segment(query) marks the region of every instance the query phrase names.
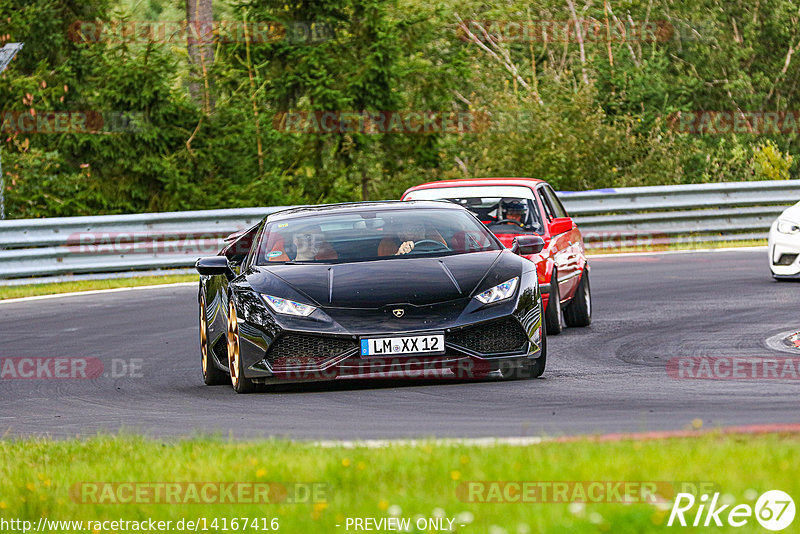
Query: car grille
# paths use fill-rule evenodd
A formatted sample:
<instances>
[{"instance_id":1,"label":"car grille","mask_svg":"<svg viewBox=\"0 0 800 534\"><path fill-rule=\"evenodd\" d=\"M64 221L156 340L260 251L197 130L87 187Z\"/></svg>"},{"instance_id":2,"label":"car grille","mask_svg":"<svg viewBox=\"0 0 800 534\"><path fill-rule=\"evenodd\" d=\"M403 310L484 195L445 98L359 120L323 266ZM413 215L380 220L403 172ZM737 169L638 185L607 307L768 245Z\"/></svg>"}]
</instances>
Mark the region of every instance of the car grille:
<instances>
[{"instance_id":1,"label":"car grille","mask_svg":"<svg viewBox=\"0 0 800 534\"><path fill-rule=\"evenodd\" d=\"M347 339L288 333L278 338L270 347L265 357L273 369L317 366L331 359L358 348L355 341Z\"/></svg>"},{"instance_id":2,"label":"car grille","mask_svg":"<svg viewBox=\"0 0 800 534\"><path fill-rule=\"evenodd\" d=\"M518 321L510 317L501 320L470 327L451 333L447 336L447 342L455 346L483 354L489 354L511 352L519 352L523 350L528 340L527 336Z\"/></svg>"}]
</instances>

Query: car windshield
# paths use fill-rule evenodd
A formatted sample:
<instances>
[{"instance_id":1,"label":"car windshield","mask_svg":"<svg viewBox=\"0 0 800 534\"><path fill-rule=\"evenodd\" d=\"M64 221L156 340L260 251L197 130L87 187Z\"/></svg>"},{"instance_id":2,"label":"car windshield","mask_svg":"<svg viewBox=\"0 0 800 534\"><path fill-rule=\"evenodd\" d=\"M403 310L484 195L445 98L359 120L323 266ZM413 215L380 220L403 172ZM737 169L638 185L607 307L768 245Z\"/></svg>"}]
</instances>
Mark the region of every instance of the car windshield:
<instances>
[{"instance_id":1,"label":"car windshield","mask_svg":"<svg viewBox=\"0 0 800 534\"><path fill-rule=\"evenodd\" d=\"M447 200L467 208L477 215L479 219L487 225L494 234L543 234L544 226L535 201L533 192L529 187L516 185L467 185L463 186L433 187L414 190L405 195L404 200Z\"/></svg>"},{"instance_id":2,"label":"car windshield","mask_svg":"<svg viewBox=\"0 0 800 534\"><path fill-rule=\"evenodd\" d=\"M454 197L445 199L462 206L470 210L495 233L520 233L521 229L526 232L543 234L543 225L532 199L513 197L500 197L471 196L467 197Z\"/></svg>"},{"instance_id":3,"label":"car windshield","mask_svg":"<svg viewBox=\"0 0 800 534\"><path fill-rule=\"evenodd\" d=\"M305 217L268 222L260 238L255 263L261 265L280 263L338 263L368 261L401 257L441 256L495 250L503 248L485 227L467 212L450 208L436 209L404 209L351 211L327 215L312 214Z\"/></svg>"}]
</instances>

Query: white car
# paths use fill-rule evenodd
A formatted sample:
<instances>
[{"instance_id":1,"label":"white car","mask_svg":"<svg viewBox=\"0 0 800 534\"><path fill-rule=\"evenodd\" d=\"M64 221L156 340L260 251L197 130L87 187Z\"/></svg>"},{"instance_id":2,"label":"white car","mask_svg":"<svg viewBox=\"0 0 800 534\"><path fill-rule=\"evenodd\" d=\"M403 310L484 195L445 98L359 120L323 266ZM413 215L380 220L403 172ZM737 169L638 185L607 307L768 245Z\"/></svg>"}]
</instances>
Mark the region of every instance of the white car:
<instances>
[{"instance_id":1,"label":"white car","mask_svg":"<svg viewBox=\"0 0 800 534\"><path fill-rule=\"evenodd\" d=\"M773 275L776 279L793 278L800 278L800 202L784 211L772 225L770 230L768 248L770 259L770 268Z\"/></svg>"}]
</instances>

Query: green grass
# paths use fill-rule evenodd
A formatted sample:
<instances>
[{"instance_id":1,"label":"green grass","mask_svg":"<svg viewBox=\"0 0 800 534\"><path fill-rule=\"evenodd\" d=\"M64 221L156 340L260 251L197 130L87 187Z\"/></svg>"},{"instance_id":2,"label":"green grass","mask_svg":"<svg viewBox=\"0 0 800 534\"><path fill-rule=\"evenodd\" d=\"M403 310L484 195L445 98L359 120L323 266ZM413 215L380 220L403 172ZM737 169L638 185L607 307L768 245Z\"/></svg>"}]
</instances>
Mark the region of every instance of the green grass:
<instances>
[{"instance_id":1,"label":"green grass","mask_svg":"<svg viewBox=\"0 0 800 534\"><path fill-rule=\"evenodd\" d=\"M564 503L473 503L458 498L457 487L467 481L551 481L710 482L726 499L753 506L755 498L764 491L781 488L800 502L800 477L796 476L800 455L800 435L739 436L712 434L696 438L647 441L545 443L529 447L497 446L483 447L427 442L379 448L327 448L312 444L283 441L233 442L216 438L179 441L159 441L127 436L58 441L34 439L0 441L0 517L38 521L40 515L51 519L116 520L224 518L278 518L281 533L344 532L347 517L387 517L391 512L406 517L443 515L461 518L455 531L466 533L610 532L627 533L680 531L697 532L703 529L666 527L669 505L602 503L579 505ZM327 502L295 504L98 504L81 502L81 483L128 482L224 482L318 483L329 487ZM718 532L765 532L753 519L744 528L713 528Z\"/></svg>"},{"instance_id":2,"label":"green grass","mask_svg":"<svg viewBox=\"0 0 800 534\"><path fill-rule=\"evenodd\" d=\"M87 280L52 283L44 283L14 286L0 286L0 300L33 296L84 291L130 287L176 283L197 281L198 276L193 274L185 275L168 275L98 280Z\"/></svg>"}]
</instances>

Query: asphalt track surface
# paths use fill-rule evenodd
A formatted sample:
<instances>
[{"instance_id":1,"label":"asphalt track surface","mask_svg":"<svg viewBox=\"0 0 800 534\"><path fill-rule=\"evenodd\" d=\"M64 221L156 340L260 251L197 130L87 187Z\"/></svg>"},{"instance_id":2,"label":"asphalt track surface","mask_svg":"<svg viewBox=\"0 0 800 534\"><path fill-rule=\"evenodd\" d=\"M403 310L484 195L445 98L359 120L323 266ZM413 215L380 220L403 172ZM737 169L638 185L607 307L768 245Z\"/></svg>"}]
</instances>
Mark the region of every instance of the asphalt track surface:
<instances>
[{"instance_id":1,"label":"asphalt track surface","mask_svg":"<svg viewBox=\"0 0 800 534\"><path fill-rule=\"evenodd\" d=\"M800 380L692 380L671 378L665 369L669 358L687 356L787 357L767 347L766 338L800 328L800 283L777 283L769 276L765 250L640 256L595 257L591 261L595 320L589 328L566 329L563 334L549 338L548 366L544 376L537 380L468 382L406 380L352 381L281 387L280 391L237 396L229 386L208 387L202 384L198 343L196 287L175 287L0 304L0 358L69 356L98 358L108 372L123 374L121 362L141 365L123 377L103 376L93 379L0 379L0 435L46 435L60 437L120 431L137 432L154 437L215 435L240 437L271 436L299 439L333 439L554 436L607 432L629 432L683 429L699 417L705 429L726 425L800 422Z\"/></svg>"}]
</instances>

